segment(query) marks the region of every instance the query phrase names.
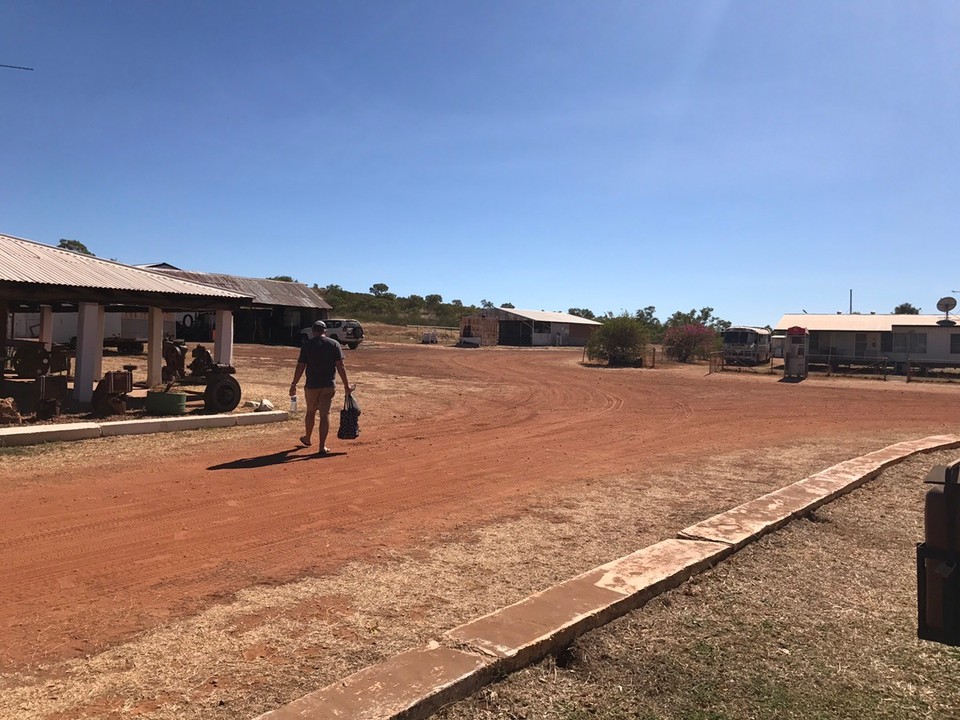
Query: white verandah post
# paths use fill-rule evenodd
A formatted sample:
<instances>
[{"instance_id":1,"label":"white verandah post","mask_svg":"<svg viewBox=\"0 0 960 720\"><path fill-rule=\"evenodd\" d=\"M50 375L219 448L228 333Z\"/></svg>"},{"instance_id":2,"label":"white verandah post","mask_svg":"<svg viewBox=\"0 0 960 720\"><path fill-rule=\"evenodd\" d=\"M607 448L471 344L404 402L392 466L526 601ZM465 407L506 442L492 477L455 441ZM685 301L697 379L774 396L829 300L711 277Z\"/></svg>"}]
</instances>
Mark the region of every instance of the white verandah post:
<instances>
[{"instance_id":1,"label":"white verandah post","mask_svg":"<svg viewBox=\"0 0 960 720\"><path fill-rule=\"evenodd\" d=\"M232 365L233 341L234 334L233 313L229 310L216 310L216 335L214 343L214 361L223 364Z\"/></svg>"},{"instance_id":2,"label":"white verandah post","mask_svg":"<svg viewBox=\"0 0 960 720\"><path fill-rule=\"evenodd\" d=\"M162 383L162 353L163 331L163 312L161 308L149 307L148 312L148 344L147 382L149 388Z\"/></svg>"},{"instance_id":3,"label":"white verandah post","mask_svg":"<svg viewBox=\"0 0 960 720\"><path fill-rule=\"evenodd\" d=\"M88 403L92 398L96 367L102 361L103 341L100 319L100 307L97 303L81 302L78 308L78 325L77 350L74 380L74 396L80 403Z\"/></svg>"}]
</instances>

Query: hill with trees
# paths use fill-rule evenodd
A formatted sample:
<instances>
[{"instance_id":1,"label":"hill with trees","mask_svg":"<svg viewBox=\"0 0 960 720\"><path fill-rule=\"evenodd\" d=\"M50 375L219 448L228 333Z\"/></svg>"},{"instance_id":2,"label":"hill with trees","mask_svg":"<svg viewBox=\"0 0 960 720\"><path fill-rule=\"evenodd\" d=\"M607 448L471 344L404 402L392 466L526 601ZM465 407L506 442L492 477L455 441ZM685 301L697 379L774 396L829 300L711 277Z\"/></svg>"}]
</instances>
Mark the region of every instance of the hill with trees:
<instances>
[{"instance_id":1,"label":"hill with trees","mask_svg":"<svg viewBox=\"0 0 960 720\"><path fill-rule=\"evenodd\" d=\"M433 325L447 327L457 327L462 316L481 312L483 308L473 305L465 305L459 298L447 302L438 294L399 296L390 292L387 283L376 283L365 293L346 290L338 285L332 284L325 287L313 286L334 309L333 314L338 317L354 318L361 321L376 322L398 325Z\"/></svg>"}]
</instances>

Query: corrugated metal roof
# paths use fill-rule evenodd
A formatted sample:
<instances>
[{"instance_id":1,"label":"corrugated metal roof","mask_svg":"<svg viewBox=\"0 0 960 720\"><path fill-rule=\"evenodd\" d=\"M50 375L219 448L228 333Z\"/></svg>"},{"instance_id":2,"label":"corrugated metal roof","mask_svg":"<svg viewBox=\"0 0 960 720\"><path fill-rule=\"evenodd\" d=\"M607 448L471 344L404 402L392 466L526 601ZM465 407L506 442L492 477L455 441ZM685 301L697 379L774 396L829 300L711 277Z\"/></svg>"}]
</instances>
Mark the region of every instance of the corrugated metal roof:
<instances>
[{"instance_id":1,"label":"corrugated metal roof","mask_svg":"<svg viewBox=\"0 0 960 720\"><path fill-rule=\"evenodd\" d=\"M894 326L911 327L926 327L937 326L938 321L943 320L945 315L845 314L786 314L780 319L775 327L776 331L784 331L790 327L796 326L803 327L810 331L890 332Z\"/></svg>"},{"instance_id":2,"label":"corrugated metal roof","mask_svg":"<svg viewBox=\"0 0 960 720\"><path fill-rule=\"evenodd\" d=\"M501 317L506 314L510 314L515 315L521 318L538 322L545 322L588 325L599 325L602 323L566 313L541 311L523 310L508 308L500 308Z\"/></svg>"},{"instance_id":3,"label":"corrugated metal roof","mask_svg":"<svg viewBox=\"0 0 960 720\"><path fill-rule=\"evenodd\" d=\"M157 273L237 292L253 298L255 304L275 306L298 307L328 309L333 309L316 291L302 283L243 277L239 276L172 269L168 267L158 266L154 268Z\"/></svg>"},{"instance_id":4,"label":"corrugated metal roof","mask_svg":"<svg viewBox=\"0 0 960 720\"><path fill-rule=\"evenodd\" d=\"M0 234L0 282L26 283L90 289L98 289L238 299L246 298L246 294L186 281L182 279L63 249L11 236Z\"/></svg>"}]
</instances>

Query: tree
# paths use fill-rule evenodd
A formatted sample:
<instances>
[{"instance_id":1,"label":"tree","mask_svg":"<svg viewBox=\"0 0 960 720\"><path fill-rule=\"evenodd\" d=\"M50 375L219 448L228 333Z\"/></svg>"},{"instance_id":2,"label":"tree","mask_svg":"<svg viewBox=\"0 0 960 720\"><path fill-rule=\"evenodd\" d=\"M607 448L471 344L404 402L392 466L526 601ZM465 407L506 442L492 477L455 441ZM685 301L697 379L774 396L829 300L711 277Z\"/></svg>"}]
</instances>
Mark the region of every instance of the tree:
<instances>
[{"instance_id":1,"label":"tree","mask_svg":"<svg viewBox=\"0 0 960 720\"><path fill-rule=\"evenodd\" d=\"M893 314L902 314L915 315L920 313L920 310L914 306L910 303L906 302L898 305L893 309Z\"/></svg>"},{"instance_id":2,"label":"tree","mask_svg":"<svg viewBox=\"0 0 960 720\"><path fill-rule=\"evenodd\" d=\"M648 306L642 309L638 309L635 313L635 318L647 328L649 338L651 342L658 342L662 341L664 331L662 322L655 316L656 309L655 306Z\"/></svg>"},{"instance_id":3,"label":"tree","mask_svg":"<svg viewBox=\"0 0 960 720\"><path fill-rule=\"evenodd\" d=\"M694 308L687 312L676 311L663 325L667 328L701 324L711 329L717 333L722 333L731 326L730 322L714 316L712 307L705 307L697 311Z\"/></svg>"},{"instance_id":4,"label":"tree","mask_svg":"<svg viewBox=\"0 0 960 720\"><path fill-rule=\"evenodd\" d=\"M279 276L274 276L266 278L267 280L271 280L285 282L294 283L299 281L288 275L277 275Z\"/></svg>"},{"instance_id":5,"label":"tree","mask_svg":"<svg viewBox=\"0 0 960 720\"><path fill-rule=\"evenodd\" d=\"M419 315L424 305L424 297L415 294L411 294L409 297L398 299L398 304L407 311L415 313Z\"/></svg>"},{"instance_id":6,"label":"tree","mask_svg":"<svg viewBox=\"0 0 960 720\"><path fill-rule=\"evenodd\" d=\"M481 303L481 307L484 309L492 309L495 307L493 302L490 301L482 298Z\"/></svg>"},{"instance_id":7,"label":"tree","mask_svg":"<svg viewBox=\"0 0 960 720\"><path fill-rule=\"evenodd\" d=\"M515 309L515 307L512 303L508 302L505 302L500 305L501 308L508 309Z\"/></svg>"},{"instance_id":8,"label":"tree","mask_svg":"<svg viewBox=\"0 0 960 720\"><path fill-rule=\"evenodd\" d=\"M377 297L381 297L387 294L389 289L388 285L384 283L376 283L370 287L369 292Z\"/></svg>"},{"instance_id":9,"label":"tree","mask_svg":"<svg viewBox=\"0 0 960 720\"><path fill-rule=\"evenodd\" d=\"M666 352L680 362L687 362L691 357L704 355L712 348L717 338L717 332L712 328L701 322L669 326L665 332L663 342Z\"/></svg>"},{"instance_id":10,"label":"tree","mask_svg":"<svg viewBox=\"0 0 960 720\"><path fill-rule=\"evenodd\" d=\"M625 313L607 320L595 330L587 344L587 353L590 358L606 361L609 366L619 366L635 364L641 357L647 343L647 329L635 318Z\"/></svg>"},{"instance_id":11,"label":"tree","mask_svg":"<svg viewBox=\"0 0 960 720\"><path fill-rule=\"evenodd\" d=\"M437 309L443 302L441 294L427 294L424 299L427 306L432 309Z\"/></svg>"},{"instance_id":12,"label":"tree","mask_svg":"<svg viewBox=\"0 0 960 720\"><path fill-rule=\"evenodd\" d=\"M596 318L596 315L590 310L586 308L569 308L567 313L573 315L584 318L592 320Z\"/></svg>"},{"instance_id":13,"label":"tree","mask_svg":"<svg viewBox=\"0 0 960 720\"><path fill-rule=\"evenodd\" d=\"M68 239L60 238L58 245L59 248L71 251L90 256L95 256L81 241L73 239Z\"/></svg>"},{"instance_id":14,"label":"tree","mask_svg":"<svg viewBox=\"0 0 960 720\"><path fill-rule=\"evenodd\" d=\"M457 308L462 308L463 304L461 300L459 299L454 299L450 301L450 305Z\"/></svg>"}]
</instances>

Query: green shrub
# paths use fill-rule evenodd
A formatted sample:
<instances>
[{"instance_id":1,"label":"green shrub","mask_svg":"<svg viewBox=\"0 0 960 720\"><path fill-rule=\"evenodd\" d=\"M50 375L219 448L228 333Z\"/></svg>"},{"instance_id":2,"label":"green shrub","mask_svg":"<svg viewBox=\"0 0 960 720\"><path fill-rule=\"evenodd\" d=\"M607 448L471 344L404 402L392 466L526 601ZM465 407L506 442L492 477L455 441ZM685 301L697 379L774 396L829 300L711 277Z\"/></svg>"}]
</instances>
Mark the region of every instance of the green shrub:
<instances>
[{"instance_id":1,"label":"green shrub","mask_svg":"<svg viewBox=\"0 0 960 720\"><path fill-rule=\"evenodd\" d=\"M634 365L641 359L647 343L648 333L646 326L634 317L625 313L605 320L601 326L595 330L587 345L587 355L592 359L604 361L610 366Z\"/></svg>"}]
</instances>

